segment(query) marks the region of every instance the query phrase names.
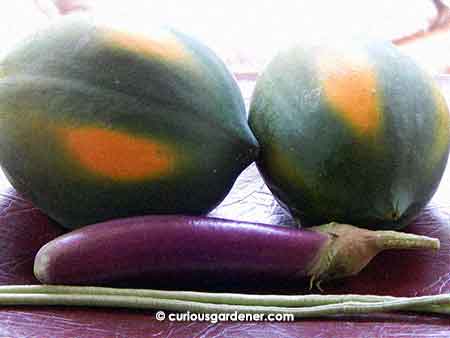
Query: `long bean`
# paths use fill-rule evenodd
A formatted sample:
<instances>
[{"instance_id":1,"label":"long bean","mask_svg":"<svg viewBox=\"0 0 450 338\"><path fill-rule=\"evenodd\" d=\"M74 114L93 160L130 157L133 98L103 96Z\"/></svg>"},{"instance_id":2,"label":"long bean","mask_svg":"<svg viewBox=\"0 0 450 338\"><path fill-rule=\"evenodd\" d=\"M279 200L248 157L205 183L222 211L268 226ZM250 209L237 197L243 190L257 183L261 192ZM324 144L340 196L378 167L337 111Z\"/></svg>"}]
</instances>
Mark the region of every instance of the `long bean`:
<instances>
[{"instance_id":1,"label":"long bean","mask_svg":"<svg viewBox=\"0 0 450 338\"><path fill-rule=\"evenodd\" d=\"M291 313L297 318L318 317L336 315L366 314L377 312L402 311L410 311L424 313L450 314L450 294L415 297L403 297L356 295L305 295L301 296L275 295L222 294L197 292L108 288L99 287L47 286L4 286L0 287L0 305L38 305L43 306L52 305L75 306L110 307L141 309L154 309L172 311L188 311L202 313L228 312L256 313Z\"/></svg>"}]
</instances>

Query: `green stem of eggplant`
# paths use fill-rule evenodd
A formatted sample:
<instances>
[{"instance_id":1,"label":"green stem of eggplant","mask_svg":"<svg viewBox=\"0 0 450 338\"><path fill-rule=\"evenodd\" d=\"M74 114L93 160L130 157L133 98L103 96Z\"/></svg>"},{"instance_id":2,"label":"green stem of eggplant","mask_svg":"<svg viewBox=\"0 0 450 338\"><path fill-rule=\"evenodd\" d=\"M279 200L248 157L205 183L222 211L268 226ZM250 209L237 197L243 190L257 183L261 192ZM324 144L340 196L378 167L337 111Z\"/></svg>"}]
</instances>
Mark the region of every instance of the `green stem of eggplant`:
<instances>
[{"instance_id":1,"label":"green stem of eggplant","mask_svg":"<svg viewBox=\"0 0 450 338\"><path fill-rule=\"evenodd\" d=\"M184 312L188 311L202 313L226 312L257 313L292 313L296 318L319 317L333 315L365 314L377 312L400 311L408 311L426 313L450 314L450 294L416 297L367 296L363 295L341 295L337 296L327 295L286 296L266 295L224 294L197 292L130 289L122 289L95 287L45 286L0 286L0 305L35 305L46 306L51 305L74 306L110 307L141 309L153 309Z\"/></svg>"},{"instance_id":2,"label":"green stem of eggplant","mask_svg":"<svg viewBox=\"0 0 450 338\"><path fill-rule=\"evenodd\" d=\"M418 235L394 231L374 231L345 224L333 222L321 226L312 227L311 230L319 232L328 236L328 241L319 252L316 258L310 265L307 273L311 278L310 282L311 287L315 284L320 290L320 284L325 281L356 275L381 251L393 249L399 250L426 249L438 250L440 246L439 239Z\"/></svg>"}]
</instances>

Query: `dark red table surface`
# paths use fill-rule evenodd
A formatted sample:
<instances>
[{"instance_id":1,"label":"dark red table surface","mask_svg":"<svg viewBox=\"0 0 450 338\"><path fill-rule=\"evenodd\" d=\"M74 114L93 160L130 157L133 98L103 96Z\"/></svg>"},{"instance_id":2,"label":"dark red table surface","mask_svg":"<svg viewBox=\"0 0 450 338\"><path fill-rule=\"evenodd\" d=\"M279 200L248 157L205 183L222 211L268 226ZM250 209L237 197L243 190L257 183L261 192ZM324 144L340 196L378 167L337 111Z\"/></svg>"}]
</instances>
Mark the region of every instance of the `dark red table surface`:
<instances>
[{"instance_id":1,"label":"dark red table surface","mask_svg":"<svg viewBox=\"0 0 450 338\"><path fill-rule=\"evenodd\" d=\"M0 307L0 337L206 337L416 337L450 337L450 316L403 314L386 314L301 320L290 322L222 322L215 324L200 322L157 322L154 311L145 311L64 307ZM357 276L324 285L325 293L342 294L350 293L407 296L429 295L450 292L450 165L433 199L417 219L405 231L437 237L441 240L441 249L437 252L424 251L408 252L404 251L386 252L378 256ZM63 232L61 228L13 190L4 179L0 185L0 284L35 284L32 269L34 255L42 245ZM212 214L235 219L258 221L275 224L293 224L292 220L276 203L258 175L256 168L252 165L239 178L228 197ZM208 285L207 280L201 288L225 291L242 291L258 293L307 293L306 284L290 285L276 284L260 285ZM446 94L450 94L450 81L442 76L439 80ZM247 100L252 87L252 83L240 83ZM181 279L178 284L166 287L184 289Z\"/></svg>"}]
</instances>

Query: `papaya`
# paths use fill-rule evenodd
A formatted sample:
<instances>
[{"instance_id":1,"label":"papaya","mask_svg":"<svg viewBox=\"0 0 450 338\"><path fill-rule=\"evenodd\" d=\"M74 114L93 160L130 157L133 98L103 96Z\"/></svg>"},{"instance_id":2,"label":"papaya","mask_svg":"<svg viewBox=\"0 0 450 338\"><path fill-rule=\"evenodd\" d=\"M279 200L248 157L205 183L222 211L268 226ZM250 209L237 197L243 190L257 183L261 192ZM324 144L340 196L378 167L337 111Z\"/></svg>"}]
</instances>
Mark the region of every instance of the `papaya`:
<instances>
[{"instance_id":1,"label":"papaya","mask_svg":"<svg viewBox=\"0 0 450 338\"><path fill-rule=\"evenodd\" d=\"M268 186L282 206L288 209L304 226L333 221L373 228L399 229L411 222L428 202L438 186L448 158L450 133L449 114L447 104L434 79L427 74L410 58L404 55L390 42L368 39L348 41L325 41L312 43L300 42L282 51L275 56L258 79L251 101L249 123L260 145L261 152L257 165Z\"/></svg>"},{"instance_id":2,"label":"papaya","mask_svg":"<svg viewBox=\"0 0 450 338\"><path fill-rule=\"evenodd\" d=\"M208 48L194 38L169 28L145 32L128 30L80 16L67 16L36 33L9 52L0 62L0 164L14 188L27 197L38 207L64 227L71 228L115 218L146 214L203 214L214 208L226 195L240 172L257 157L258 144L248 125L244 102L236 81L221 60Z\"/></svg>"}]
</instances>

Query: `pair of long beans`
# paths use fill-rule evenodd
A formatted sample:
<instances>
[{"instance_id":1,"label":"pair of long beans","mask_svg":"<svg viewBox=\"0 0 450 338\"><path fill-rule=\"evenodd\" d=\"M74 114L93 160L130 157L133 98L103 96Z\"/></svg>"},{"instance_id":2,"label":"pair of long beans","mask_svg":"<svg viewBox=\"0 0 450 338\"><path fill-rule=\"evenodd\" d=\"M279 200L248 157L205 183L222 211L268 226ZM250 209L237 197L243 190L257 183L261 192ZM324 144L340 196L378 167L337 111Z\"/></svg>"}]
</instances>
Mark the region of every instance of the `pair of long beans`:
<instances>
[{"instance_id":1,"label":"pair of long beans","mask_svg":"<svg viewBox=\"0 0 450 338\"><path fill-rule=\"evenodd\" d=\"M128 289L81 286L37 285L15 285L11 286L0 286L0 305L35 305L46 306L51 305L72 306L107 307L139 309L150 309L183 312L187 311L199 313L228 313L232 312L247 313L288 313L297 318L320 317L334 315L364 314L378 312L403 311L425 313L450 314L450 294L414 297L401 297L366 295L261 295L230 293L218 293L179 291L170 291L146 289Z\"/></svg>"}]
</instances>

